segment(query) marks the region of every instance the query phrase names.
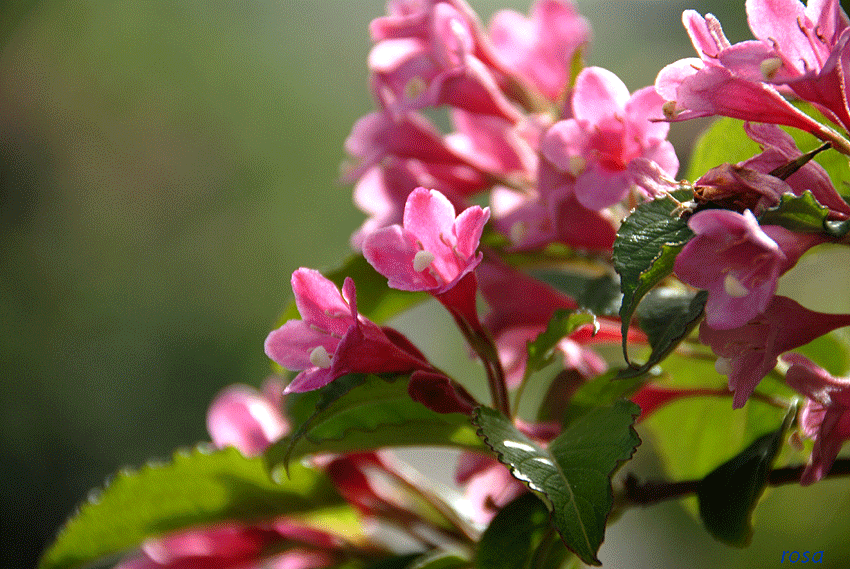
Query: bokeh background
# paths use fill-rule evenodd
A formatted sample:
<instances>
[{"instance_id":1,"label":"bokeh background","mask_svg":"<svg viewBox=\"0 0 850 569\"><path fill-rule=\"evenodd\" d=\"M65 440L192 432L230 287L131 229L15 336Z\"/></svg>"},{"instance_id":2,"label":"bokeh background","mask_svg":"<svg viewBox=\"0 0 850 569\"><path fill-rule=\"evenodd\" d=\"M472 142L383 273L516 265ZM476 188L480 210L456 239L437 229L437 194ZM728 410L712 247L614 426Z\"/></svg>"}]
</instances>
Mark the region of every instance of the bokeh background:
<instances>
[{"instance_id":1,"label":"bokeh background","mask_svg":"<svg viewBox=\"0 0 850 569\"><path fill-rule=\"evenodd\" d=\"M119 467L170 456L172 449L206 439L204 410L219 389L235 381L258 385L270 370L261 345L289 295L289 274L299 266L332 268L348 253L348 236L363 220L338 177L343 141L355 119L373 109L366 84L367 24L385 10L382 0L153 0L146 2L107 0L31 0L3 4L0 28L0 350L2 493L2 568L30 567L77 503ZM742 552L716 544L676 502L628 514L610 529L602 554L607 567L767 567L779 562L782 550L826 550L824 567L850 566L847 539L850 496L847 480L773 491L759 508L760 522L753 547ZM577 5L593 26L595 35L587 62L614 70L632 90L651 83L662 65L693 53L679 17L689 7L719 15L732 42L748 38L742 2L578 0ZM527 0L469 0L486 21L497 8L529 9ZM674 125L672 137L683 159L699 125Z\"/></svg>"}]
</instances>

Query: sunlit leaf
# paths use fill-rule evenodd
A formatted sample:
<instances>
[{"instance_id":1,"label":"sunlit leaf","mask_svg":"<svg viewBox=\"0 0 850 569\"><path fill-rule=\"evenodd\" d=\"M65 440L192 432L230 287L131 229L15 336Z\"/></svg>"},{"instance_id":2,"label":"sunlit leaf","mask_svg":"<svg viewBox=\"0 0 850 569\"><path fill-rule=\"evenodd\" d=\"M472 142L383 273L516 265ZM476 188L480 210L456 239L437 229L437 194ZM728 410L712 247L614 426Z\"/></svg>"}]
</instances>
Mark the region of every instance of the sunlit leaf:
<instances>
[{"instance_id":1,"label":"sunlit leaf","mask_svg":"<svg viewBox=\"0 0 850 569\"><path fill-rule=\"evenodd\" d=\"M640 409L629 401L618 401L613 406L595 409L572 423L545 448L520 432L504 415L490 408L478 408L474 421L485 444L493 450L501 462L510 468L513 475L542 497L552 512L553 523L567 546L586 563L600 565L596 555L604 537L605 525L613 503L611 476L621 463L629 459L640 441L632 426Z\"/></svg>"},{"instance_id":2,"label":"sunlit leaf","mask_svg":"<svg viewBox=\"0 0 850 569\"><path fill-rule=\"evenodd\" d=\"M113 555L139 545L144 539L192 526L230 520L253 521L289 513L302 513L343 502L325 476L318 472L295 464L289 478L277 483L270 478L261 458L246 458L234 447L206 453L199 449L176 453L170 463L147 465L137 471L119 471L100 494L80 506L79 510L67 523L41 561L40 569L62 569L78 567L108 555Z\"/></svg>"}]
</instances>

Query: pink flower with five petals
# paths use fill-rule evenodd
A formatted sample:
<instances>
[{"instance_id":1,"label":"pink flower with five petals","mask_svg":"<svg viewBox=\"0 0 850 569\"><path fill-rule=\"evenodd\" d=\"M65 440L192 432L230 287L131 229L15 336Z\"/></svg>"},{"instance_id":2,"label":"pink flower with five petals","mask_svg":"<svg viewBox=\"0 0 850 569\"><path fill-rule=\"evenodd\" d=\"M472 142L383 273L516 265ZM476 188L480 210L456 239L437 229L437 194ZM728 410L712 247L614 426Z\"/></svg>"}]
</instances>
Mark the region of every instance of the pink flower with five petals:
<instances>
[{"instance_id":1,"label":"pink flower with five petals","mask_svg":"<svg viewBox=\"0 0 850 569\"><path fill-rule=\"evenodd\" d=\"M395 225L379 229L367 237L363 246L364 257L378 272L386 277L391 288L410 291L427 291L439 299L453 314L462 316L469 324L477 325L478 321L475 305L476 284L474 271L484 256L477 251L483 228L489 218L489 208L469 207L456 217L454 208L449 200L439 192L419 187L410 193L406 203L403 218L403 226Z\"/></svg>"},{"instance_id":2,"label":"pink flower with five petals","mask_svg":"<svg viewBox=\"0 0 850 569\"><path fill-rule=\"evenodd\" d=\"M292 285L296 303L303 320L290 320L280 328L271 332L265 342L265 353L284 368L301 371L285 389L285 393L315 390L348 373L381 373L406 372L418 369L431 369L424 357L409 341L396 331L382 328L358 314L354 282L346 277L341 294L334 284L315 270L302 268L292 274Z\"/></svg>"},{"instance_id":3,"label":"pink flower with five petals","mask_svg":"<svg viewBox=\"0 0 850 569\"><path fill-rule=\"evenodd\" d=\"M661 122L650 122L649 117L660 115L663 100L652 87L643 88L630 95L628 89L616 75L602 68L590 67L583 70L576 79L572 99L573 118L558 122L549 129L540 145L543 156L561 171L570 174L575 178L574 195L582 206L592 210L600 210L621 201L632 187L638 187L639 178L633 170L641 165L640 170L644 171L642 160L654 161L671 177L675 175L679 165L673 145L665 139L670 126ZM645 194L651 195L653 188L642 188Z\"/></svg>"}]
</instances>

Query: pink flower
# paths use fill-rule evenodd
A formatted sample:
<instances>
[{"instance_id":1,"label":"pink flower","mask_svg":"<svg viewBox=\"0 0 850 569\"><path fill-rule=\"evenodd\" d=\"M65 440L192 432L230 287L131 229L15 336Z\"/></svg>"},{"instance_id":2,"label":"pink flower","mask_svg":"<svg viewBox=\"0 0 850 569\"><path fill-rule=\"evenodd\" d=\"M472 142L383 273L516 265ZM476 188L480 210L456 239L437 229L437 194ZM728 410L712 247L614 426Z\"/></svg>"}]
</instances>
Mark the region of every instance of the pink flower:
<instances>
[{"instance_id":1,"label":"pink flower","mask_svg":"<svg viewBox=\"0 0 850 569\"><path fill-rule=\"evenodd\" d=\"M595 67L588 67L577 76L572 98L573 118L556 123L547 133L541 144L541 153L561 171L572 175L576 179L573 191L580 204L589 209L599 210L619 202L638 181L632 170L635 159L647 159L655 162L672 177L678 169L678 161L672 144L665 140L669 127L666 123L650 122L648 118L660 114L663 101L651 86L631 94L618 77L609 71ZM651 188L643 188L645 194L649 195Z\"/></svg>"},{"instance_id":2,"label":"pink flower","mask_svg":"<svg viewBox=\"0 0 850 569\"><path fill-rule=\"evenodd\" d=\"M462 315L471 325L478 322L474 304L476 288L474 272L484 255L476 253L483 228L489 218L489 209L476 206L469 207L456 217L454 208L447 198L437 191L418 188L409 195L404 211L403 226L395 225L378 230L366 238L363 248L365 258L378 272L388 278L388 286L401 290L430 292L453 312Z\"/></svg>"},{"instance_id":3,"label":"pink flower","mask_svg":"<svg viewBox=\"0 0 850 569\"><path fill-rule=\"evenodd\" d=\"M495 55L505 67L531 84L550 101L557 101L564 93L569 85L570 74L576 54L589 43L591 35L589 23L577 11L569 0L540 0L534 4L529 19L512 10L501 10L494 15L490 25L490 34Z\"/></svg>"},{"instance_id":4,"label":"pink flower","mask_svg":"<svg viewBox=\"0 0 850 569\"><path fill-rule=\"evenodd\" d=\"M663 107L665 119L677 121L706 116L720 115L749 121L782 124L814 133L823 131L821 125L786 101L774 87L761 81L749 71L744 72L732 61L741 44L731 46L716 18L709 14L704 18L691 9L682 14L682 21L700 58L689 58L680 60L665 67L659 72L655 84L656 91L666 102Z\"/></svg>"},{"instance_id":5,"label":"pink flower","mask_svg":"<svg viewBox=\"0 0 850 569\"><path fill-rule=\"evenodd\" d=\"M757 41L743 42L734 46L721 56L722 63L742 75L748 73L760 80L787 86L799 97L814 104L835 122L850 128L850 114L846 94L848 90L847 71L850 60L850 35L847 17L837 0L810 0L806 8L799 0L748 0L746 4L749 25Z\"/></svg>"},{"instance_id":6,"label":"pink flower","mask_svg":"<svg viewBox=\"0 0 850 569\"><path fill-rule=\"evenodd\" d=\"M415 10L374 20L371 26L372 35L376 43L369 55L369 67L372 74L373 91L383 107L398 115L425 107L448 105L476 113L496 116L515 121L521 116L501 90L494 69L487 64L489 57L482 49L479 25L474 14L459 2L428 1L420 3ZM390 8L398 7L398 3L392 3Z\"/></svg>"},{"instance_id":7,"label":"pink flower","mask_svg":"<svg viewBox=\"0 0 850 569\"><path fill-rule=\"evenodd\" d=\"M815 440L812 454L801 478L801 485L808 485L820 480L828 473L844 442L850 439L850 378L836 378L800 354L793 353L785 355L783 359L791 365L786 374L786 382L793 388L809 398L802 411L800 419L802 429L805 435Z\"/></svg>"},{"instance_id":8,"label":"pink flower","mask_svg":"<svg viewBox=\"0 0 850 569\"><path fill-rule=\"evenodd\" d=\"M292 285L297 307L303 319L288 321L280 328L271 332L265 342L265 353L284 368L301 371L286 388L285 392L301 392L317 389L348 373L381 373L406 372L418 369L430 369L423 356L399 333L388 329L384 330L357 313L355 287L351 278L346 278L341 295L334 284L315 270L302 268L292 274Z\"/></svg>"},{"instance_id":9,"label":"pink flower","mask_svg":"<svg viewBox=\"0 0 850 569\"><path fill-rule=\"evenodd\" d=\"M275 395L280 392L276 384L278 379L272 378L266 381L266 393L262 393L246 385L233 385L226 388L217 395L209 409L207 417L207 427L215 447L234 446L246 456L254 456L262 453L267 447L287 434L290 428L288 421L283 416L280 409L281 400Z\"/></svg>"},{"instance_id":10,"label":"pink flower","mask_svg":"<svg viewBox=\"0 0 850 569\"><path fill-rule=\"evenodd\" d=\"M720 330L712 328L706 320L700 326L699 338L702 343L708 345L719 358L715 366L718 372L729 377L729 389L734 391L733 408L741 408L763 377L775 367L778 357L785 352L806 344L818 337L840 327L850 325L850 314L841 315L820 313L808 310L792 300L781 296L774 296L761 314L744 325L731 329Z\"/></svg>"},{"instance_id":11,"label":"pink flower","mask_svg":"<svg viewBox=\"0 0 850 569\"><path fill-rule=\"evenodd\" d=\"M338 549L343 545L340 539L325 532L292 523L284 519L252 525L230 522L176 532L164 537L147 540L141 547L141 554L127 559L117 565L116 569L257 569L265 568L288 569L312 569L333 565L337 558L332 549ZM289 550L270 556L270 551L288 544ZM291 540L300 544L293 548Z\"/></svg>"},{"instance_id":12,"label":"pink flower","mask_svg":"<svg viewBox=\"0 0 850 569\"><path fill-rule=\"evenodd\" d=\"M528 491L524 484L512 476L508 468L504 466L494 459L473 453L464 453L460 456L455 478L457 484L465 486L464 495L464 500L468 508L467 515L474 522L484 527L490 522L500 509L522 494Z\"/></svg>"},{"instance_id":13,"label":"pink flower","mask_svg":"<svg viewBox=\"0 0 850 569\"><path fill-rule=\"evenodd\" d=\"M798 234L778 226L760 226L750 209L741 214L730 210L710 209L695 213L688 221L688 225L696 235L685 246L676 258L674 269L676 274L683 282L710 292L706 306L706 323L714 329L726 330L742 326L764 311L775 293L779 276L791 268L807 249L825 240L817 234Z\"/></svg>"}]
</instances>

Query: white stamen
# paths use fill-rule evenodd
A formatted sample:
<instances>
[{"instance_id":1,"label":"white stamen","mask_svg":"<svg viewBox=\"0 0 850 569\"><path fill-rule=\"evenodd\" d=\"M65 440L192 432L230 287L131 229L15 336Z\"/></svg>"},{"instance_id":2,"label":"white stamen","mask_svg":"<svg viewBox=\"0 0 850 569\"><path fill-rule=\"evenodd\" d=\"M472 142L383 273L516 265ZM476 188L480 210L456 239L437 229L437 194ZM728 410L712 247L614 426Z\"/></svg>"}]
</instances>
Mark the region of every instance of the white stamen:
<instances>
[{"instance_id":1,"label":"white stamen","mask_svg":"<svg viewBox=\"0 0 850 569\"><path fill-rule=\"evenodd\" d=\"M587 161L585 158L575 155L577 156L570 156L568 170L573 176L577 176L584 172L587 166Z\"/></svg>"},{"instance_id":2,"label":"white stamen","mask_svg":"<svg viewBox=\"0 0 850 569\"><path fill-rule=\"evenodd\" d=\"M666 119L672 119L676 118L679 113L677 109L677 105L675 100L671 100L665 102L662 106L662 111Z\"/></svg>"},{"instance_id":3,"label":"white stamen","mask_svg":"<svg viewBox=\"0 0 850 569\"><path fill-rule=\"evenodd\" d=\"M419 250L415 255L413 261L413 267L416 272L420 272L424 270L429 267L435 258L434 254L428 251L424 250Z\"/></svg>"},{"instance_id":4,"label":"white stamen","mask_svg":"<svg viewBox=\"0 0 850 569\"><path fill-rule=\"evenodd\" d=\"M318 346L311 351L309 358L311 363L315 366L324 369L331 368L331 359L326 349L322 346Z\"/></svg>"},{"instance_id":5,"label":"white stamen","mask_svg":"<svg viewBox=\"0 0 850 569\"><path fill-rule=\"evenodd\" d=\"M777 57L764 59L760 64L760 69L762 76L766 79L773 79L777 72L782 66L782 60Z\"/></svg>"},{"instance_id":6,"label":"white stamen","mask_svg":"<svg viewBox=\"0 0 850 569\"><path fill-rule=\"evenodd\" d=\"M716 361L714 366L716 371L721 375L729 376L732 372L731 359L728 358L718 357Z\"/></svg>"},{"instance_id":7,"label":"white stamen","mask_svg":"<svg viewBox=\"0 0 850 569\"><path fill-rule=\"evenodd\" d=\"M749 293L748 289L744 287L740 280L730 273L728 273L725 277L723 282L725 293L734 298L741 298L748 295Z\"/></svg>"}]
</instances>

